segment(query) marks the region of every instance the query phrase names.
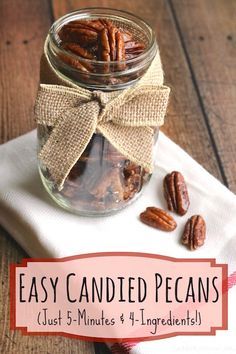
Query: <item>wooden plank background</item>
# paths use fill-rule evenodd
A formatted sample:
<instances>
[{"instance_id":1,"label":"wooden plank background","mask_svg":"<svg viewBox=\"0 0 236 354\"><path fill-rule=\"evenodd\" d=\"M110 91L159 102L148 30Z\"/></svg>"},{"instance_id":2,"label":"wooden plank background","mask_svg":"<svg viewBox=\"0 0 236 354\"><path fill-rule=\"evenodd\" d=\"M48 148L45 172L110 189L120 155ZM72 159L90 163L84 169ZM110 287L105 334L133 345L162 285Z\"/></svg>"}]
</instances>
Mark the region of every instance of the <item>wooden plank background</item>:
<instances>
[{"instance_id":1,"label":"wooden plank background","mask_svg":"<svg viewBox=\"0 0 236 354\"><path fill-rule=\"evenodd\" d=\"M235 142L236 130L236 21L236 0L150 0L146 3L142 0L33 0L0 0L0 103L0 143L3 143L34 128L33 106L38 84L39 61L44 39L53 20L68 12L82 7L99 6L112 7L129 11L146 19L156 31L166 77L166 83L172 87L171 100L166 122L163 131L234 192L236 192L236 146ZM22 337L20 333L9 331L9 263L18 262L26 255L4 230L0 228L0 282L1 286L0 299L0 353L78 353L83 354L106 353L105 347L75 340L57 337Z\"/></svg>"}]
</instances>

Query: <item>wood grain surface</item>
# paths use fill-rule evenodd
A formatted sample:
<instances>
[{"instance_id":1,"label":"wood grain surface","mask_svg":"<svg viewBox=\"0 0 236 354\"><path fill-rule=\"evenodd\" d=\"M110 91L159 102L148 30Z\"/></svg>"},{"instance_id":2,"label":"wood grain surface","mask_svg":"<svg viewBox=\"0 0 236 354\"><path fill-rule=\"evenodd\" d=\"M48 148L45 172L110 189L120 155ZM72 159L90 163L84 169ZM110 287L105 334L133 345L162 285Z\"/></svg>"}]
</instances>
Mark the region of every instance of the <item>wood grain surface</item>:
<instances>
[{"instance_id":1,"label":"wood grain surface","mask_svg":"<svg viewBox=\"0 0 236 354\"><path fill-rule=\"evenodd\" d=\"M0 31L1 35L0 48L0 141L1 144L34 128L33 107L38 83L39 61L44 39L53 20L73 10L84 7L99 6L112 7L129 11L142 17L150 23L156 31L165 73L166 82L172 89L170 105L165 126L163 130L166 134L181 146L210 172L235 192L236 188L236 146L235 142L236 130L236 86L236 23L235 19L236 7L236 0L150 0L146 2L139 0L33 0L0 0ZM17 331L9 331L9 264L20 262L23 257L27 256L4 229L0 229L0 287L0 353L16 353L20 354L31 353L55 353L104 354L108 352L104 345L94 345L90 343L58 337L24 337Z\"/></svg>"},{"instance_id":2,"label":"wood grain surface","mask_svg":"<svg viewBox=\"0 0 236 354\"><path fill-rule=\"evenodd\" d=\"M236 0L230 0L225 1L217 0L201 0L197 1L191 0L182 0L172 1L172 7L186 57L191 66L191 74L200 104L217 160L221 168L222 176L225 183L232 191L236 192L236 94Z\"/></svg>"}]
</instances>

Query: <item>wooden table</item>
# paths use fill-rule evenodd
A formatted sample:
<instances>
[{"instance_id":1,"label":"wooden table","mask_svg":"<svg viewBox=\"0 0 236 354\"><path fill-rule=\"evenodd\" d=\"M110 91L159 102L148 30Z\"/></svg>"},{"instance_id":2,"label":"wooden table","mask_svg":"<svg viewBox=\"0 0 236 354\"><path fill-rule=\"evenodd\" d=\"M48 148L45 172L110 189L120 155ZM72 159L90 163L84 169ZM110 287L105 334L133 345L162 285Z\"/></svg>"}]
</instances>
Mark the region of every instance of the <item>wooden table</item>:
<instances>
[{"instance_id":1,"label":"wooden table","mask_svg":"<svg viewBox=\"0 0 236 354\"><path fill-rule=\"evenodd\" d=\"M56 0L52 1L42 0L0 0L0 31L1 35L0 48L0 143L3 143L33 129L35 125L32 112L36 93L39 73L39 60L45 36L52 22L62 15L78 8L92 6L103 6L126 10L145 18L156 30L166 77L166 83L172 87L171 101L165 126L163 129L166 134L182 147L211 173L232 190L236 192L236 80L236 0L230 0L69 0ZM20 262L26 255L5 230L0 229L1 290L0 295L0 352L12 354L37 353L78 353L82 354L107 353L104 346L58 337L22 337L20 332L9 330L9 263Z\"/></svg>"}]
</instances>

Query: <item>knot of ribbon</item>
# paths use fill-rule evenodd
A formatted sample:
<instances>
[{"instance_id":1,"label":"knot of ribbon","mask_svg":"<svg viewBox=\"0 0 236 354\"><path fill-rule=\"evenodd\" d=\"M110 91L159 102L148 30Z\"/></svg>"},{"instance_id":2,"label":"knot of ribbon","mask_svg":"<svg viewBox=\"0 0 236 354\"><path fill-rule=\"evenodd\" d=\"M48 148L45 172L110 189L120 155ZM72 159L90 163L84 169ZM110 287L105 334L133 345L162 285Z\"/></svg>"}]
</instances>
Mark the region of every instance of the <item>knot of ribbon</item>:
<instances>
[{"instance_id":1,"label":"knot of ribbon","mask_svg":"<svg viewBox=\"0 0 236 354\"><path fill-rule=\"evenodd\" d=\"M91 98L92 102L93 100L98 102L100 107L100 112L97 120L98 122L99 123L103 121L105 116L106 116L105 114L106 111L105 110L108 102L108 98L106 94L104 92L100 91L95 91L91 92ZM107 116L107 120L109 120L109 116Z\"/></svg>"}]
</instances>

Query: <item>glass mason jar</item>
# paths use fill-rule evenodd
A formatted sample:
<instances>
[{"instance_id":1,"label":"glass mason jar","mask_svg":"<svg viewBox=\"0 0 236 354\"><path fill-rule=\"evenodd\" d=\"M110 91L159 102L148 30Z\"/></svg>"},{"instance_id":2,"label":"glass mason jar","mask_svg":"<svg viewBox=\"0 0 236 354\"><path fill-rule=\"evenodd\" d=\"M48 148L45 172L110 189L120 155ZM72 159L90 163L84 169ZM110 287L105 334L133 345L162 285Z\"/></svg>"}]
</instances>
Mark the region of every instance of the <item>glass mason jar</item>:
<instances>
[{"instance_id":1,"label":"glass mason jar","mask_svg":"<svg viewBox=\"0 0 236 354\"><path fill-rule=\"evenodd\" d=\"M56 21L51 28L45 44L45 49L47 58L60 77L69 80L73 86L77 85L93 91L115 91L128 88L135 84L146 72L153 60L158 50L154 32L147 23L133 15L122 11L100 8L89 8L80 10L69 14ZM151 176L149 172L140 166L134 163L121 154L104 136L96 131L83 153L71 170L64 183L62 190L58 189L48 170L39 158L39 170L44 186L53 199L62 207L80 215L95 216L112 214L128 205L138 197L143 187L149 180ZM125 60L104 62L85 58L65 50L62 45L60 34L64 26L72 21L83 20L95 20L93 19L109 20L117 26L133 34L133 38L145 43L145 48L136 55L128 54ZM38 149L41 149L51 134L52 128L44 124L38 124ZM158 128L153 127L157 139Z\"/></svg>"}]
</instances>

